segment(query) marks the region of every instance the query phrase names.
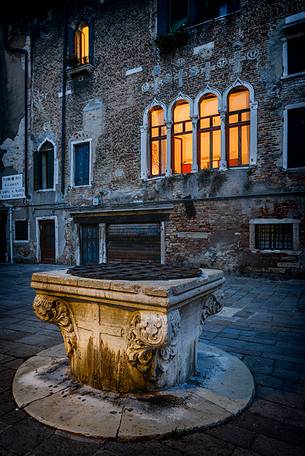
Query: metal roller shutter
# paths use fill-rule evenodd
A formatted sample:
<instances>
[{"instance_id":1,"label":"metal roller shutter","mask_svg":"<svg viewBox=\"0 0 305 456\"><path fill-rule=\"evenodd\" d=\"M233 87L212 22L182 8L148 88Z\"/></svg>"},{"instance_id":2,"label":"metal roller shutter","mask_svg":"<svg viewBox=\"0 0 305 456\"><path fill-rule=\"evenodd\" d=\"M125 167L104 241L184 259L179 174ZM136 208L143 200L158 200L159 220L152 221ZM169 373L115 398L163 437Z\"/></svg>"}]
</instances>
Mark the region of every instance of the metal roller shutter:
<instances>
[{"instance_id":1,"label":"metal roller shutter","mask_svg":"<svg viewBox=\"0 0 305 456\"><path fill-rule=\"evenodd\" d=\"M146 223L144 224L112 224L108 226L107 233L107 257L108 261L152 261L160 263L160 251L161 247L160 238L160 223Z\"/></svg>"}]
</instances>

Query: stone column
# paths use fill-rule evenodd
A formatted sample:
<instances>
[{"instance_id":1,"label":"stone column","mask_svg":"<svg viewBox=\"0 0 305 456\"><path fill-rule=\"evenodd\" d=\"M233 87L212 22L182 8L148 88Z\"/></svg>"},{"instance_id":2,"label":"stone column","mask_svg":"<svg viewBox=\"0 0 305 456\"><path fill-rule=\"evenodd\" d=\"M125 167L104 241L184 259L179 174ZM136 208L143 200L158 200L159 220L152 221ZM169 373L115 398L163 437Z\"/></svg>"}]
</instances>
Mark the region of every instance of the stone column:
<instances>
[{"instance_id":1,"label":"stone column","mask_svg":"<svg viewBox=\"0 0 305 456\"><path fill-rule=\"evenodd\" d=\"M192 172L198 172L198 149L197 151L198 145L197 147L198 140L197 142L198 136L197 132L198 126L198 115L194 115L191 117L192 121Z\"/></svg>"}]
</instances>

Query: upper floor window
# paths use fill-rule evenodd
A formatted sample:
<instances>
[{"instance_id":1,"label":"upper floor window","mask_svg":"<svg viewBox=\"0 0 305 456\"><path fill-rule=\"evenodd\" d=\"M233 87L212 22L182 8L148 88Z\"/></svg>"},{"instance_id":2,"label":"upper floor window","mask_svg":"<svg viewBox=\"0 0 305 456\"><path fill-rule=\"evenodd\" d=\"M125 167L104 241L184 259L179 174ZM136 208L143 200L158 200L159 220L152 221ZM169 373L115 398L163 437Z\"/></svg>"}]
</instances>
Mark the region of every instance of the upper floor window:
<instances>
[{"instance_id":1,"label":"upper floor window","mask_svg":"<svg viewBox=\"0 0 305 456\"><path fill-rule=\"evenodd\" d=\"M238 10L240 6L240 0L159 0L158 5L158 35L165 35L170 32L174 32L184 26L190 26L215 18L227 15Z\"/></svg>"},{"instance_id":2,"label":"upper floor window","mask_svg":"<svg viewBox=\"0 0 305 456\"><path fill-rule=\"evenodd\" d=\"M73 144L72 157L72 185L76 187L77 186L83 186L90 185L90 171L91 167L90 160L91 159L90 155L90 142L75 143Z\"/></svg>"},{"instance_id":3,"label":"upper floor window","mask_svg":"<svg viewBox=\"0 0 305 456\"><path fill-rule=\"evenodd\" d=\"M89 26L86 22L82 22L74 33L74 57L80 65L81 64L85 64L89 63L89 36L90 32L89 30Z\"/></svg>"},{"instance_id":4,"label":"upper floor window","mask_svg":"<svg viewBox=\"0 0 305 456\"><path fill-rule=\"evenodd\" d=\"M172 167L173 173L189 173L192 169L192 122L190 116L190 105L188 101L183 100L176 103L173 109L173 134Z\"/></svg>"},{"instance_id":5,"label":"upper floor window","mask_svg":"<svg viewBox=\"0 0 305 456\"><path fill-rule=\"evenodd\" d=\"M200 1L196 0L197 12L197 21L199 22L227 15L239 9L239 0L206 0Z\"/></svg>"},{"instance_id":6,"label":"upper floor window","mask_svg":"<svg viewBox=\"0 0 305 456\"><path fill-rule=\"evenodd\" d=\"M164 175L166 171L166 154L167 156L166 126L164 116L164 112L163 108L159 107L155 107L149 111L150 144L150 176L155 176Z\"/></svg>"},{"instance_id":7,"label":"upper floor window","mask_svg":"<svg viewBox=\"0 0 305 456\"><path fill-rule=\"evenodd\" d=\"M249 91L243 87L238 87L230 91L228 98L227 130L227 159L229 167L244 166L249 165L250 147L250 100Z\"/></svg>"},{"instance_id":8,"label":"upper floor window","mask_svg":"<svg viewBox=\"0 0 305 456\"><path fill-rule=\"evenodd\" d=\"M293 107L293 105L287 111L287 122L284 128L288 130L287 133L287 152L286 150L287 158L287 167L292 168L305 167L305 103L302 103L302 106L297 106Z\"/></svg>"},{"instance_id":9,"label":"upper floor window","mask_svg":"<svg viewBox=\"0 0 305 456\"><path fill-rule=\"evenodd\" d=\"M34 190L49 190L54 188L54 145L47 140L40 148L39 150L34 152Z\"/></svg>"},{"instance_id":10,"label":"upper floor window","mask_svg":"<svg viewBox=\"0 0 305 456\"><path fill-rule=\"evenodd\" d=\"M283 76L287 76L300 73L305 72L305 51L304 53L305 45L305 12L303 12L287 17L285 21L284 31L285 35L283 42L284 49L283 50L283 56L284 60L283 65Z\"/></svg>"},{"instance_id":11,"label":"upper floor window","mask_svg":"<svg viewBox=\"0 0 305 456\"><path fill-rule=\"evenodd\" d=\"M220 116L218 110L218 98L212 94L208 94L202 98L199 108L200 117L199 122L199 168L203 169L206 168L219 168L221 156L221 133Z\"/></svg>"}]
</instances>

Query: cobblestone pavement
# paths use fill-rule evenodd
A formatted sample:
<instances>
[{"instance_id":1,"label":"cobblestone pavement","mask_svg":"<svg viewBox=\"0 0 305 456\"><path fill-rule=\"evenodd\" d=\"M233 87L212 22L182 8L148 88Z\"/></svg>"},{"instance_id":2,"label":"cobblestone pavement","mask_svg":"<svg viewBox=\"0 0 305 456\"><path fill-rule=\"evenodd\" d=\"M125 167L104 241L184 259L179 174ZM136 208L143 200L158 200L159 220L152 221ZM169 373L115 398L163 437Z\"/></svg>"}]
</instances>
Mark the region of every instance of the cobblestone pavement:
<instances>
[{"instance_id":1,"label":"cobblestone pavement","mask_svg":"<svg viewBox=\"0 0 305 456\"><path fill-rule=\"evenodd\" d=\"M31 307L34 294L29 285L32 272L40 270L54 269L54 265L0 265L0 456L24 455L29 456L72 456L76 455L99 456L133 455L150 456L206 455L211 456L305 456L305 412L304 408L305 388L305 284L298 281L276 281L239 277L227 277L225 288L225 307L220 315L211 318L206 322L205 341L237 355L247 364L254 376L256 384L256 396L251 406L238 417L223 425L199 432L177 437L138 442L114 442L88 439L57 431L37 422L18 409L12 397L11 385L16 369L27 358L46 348L62 342L58 328L39 321L33 314Z\"/></svg>"}]
</instances>

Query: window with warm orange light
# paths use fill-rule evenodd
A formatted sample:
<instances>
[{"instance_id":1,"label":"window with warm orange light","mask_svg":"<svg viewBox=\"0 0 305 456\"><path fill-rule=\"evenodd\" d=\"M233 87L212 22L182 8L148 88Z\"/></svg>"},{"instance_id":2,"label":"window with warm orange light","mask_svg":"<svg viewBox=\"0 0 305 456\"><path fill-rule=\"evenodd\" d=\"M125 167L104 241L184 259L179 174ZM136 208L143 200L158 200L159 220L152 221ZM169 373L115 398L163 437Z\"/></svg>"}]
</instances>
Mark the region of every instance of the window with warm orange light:
<instances>
[{"instance_id":1,"label":"window with warm orange light","mask_svg":"<svg viewBox=\"0 0 305 456\"><path fill-rule=\"evenodd\" d=\"M150 112L149 118L150 134L150 176L157 176L164 175L166 171L166 157L167 153L166 132L166 128L164 116L164 110L160 107L154 107Z\"/></svg>"},{"instance_id":2,"label":"window with warm orange light","mask_svg":"<svg viewBox=\"0 0 305 456\"><path fill-rule=\"evenodd\" d=\"M81 64L85 64L89 63L89 27L87 23L82 23L75 32L74 35L74 56L78 63Z\"/></svg>"},{"instance_id":3,"label":"window with warm orange light","mask_svg":"<svg viewBox=\"0 0 305 456\"><path fill-rule=\"evenodd\" d=\"M192 122L190 116L190 106L188 102L184 101L180 101L176 103L173 112L173 134L172 157L172 170L174 174L185 173L191 172L192 168Z\"/></svg>"},{"instance_id":4,"label":"window with warm orange light","mask_svg":"<svg viewBox=\"0 0 305 456\"><path fill-rule=\"evenodd\" d=\"M208 168L219 168L221 153L221 137L220 116L218 110L218 99L215 95L209 94L202 99L200 103L199 135L199 166L201 169Z\"/></svg>"},{"instance_id":5,"label":"window with warm orange light","mask_svg":"<svg viewBox=\"0 0 305 456\"><path fill-rule=\"evenodd\" d=\"M227 137L227 158L229 167L244 166L249 165L250 143L250 99L248 90L240 87L231 91L228 97Z\"/></svg>"}]
</instances>

